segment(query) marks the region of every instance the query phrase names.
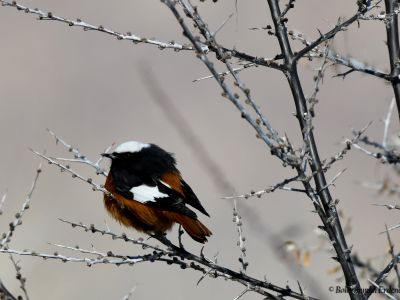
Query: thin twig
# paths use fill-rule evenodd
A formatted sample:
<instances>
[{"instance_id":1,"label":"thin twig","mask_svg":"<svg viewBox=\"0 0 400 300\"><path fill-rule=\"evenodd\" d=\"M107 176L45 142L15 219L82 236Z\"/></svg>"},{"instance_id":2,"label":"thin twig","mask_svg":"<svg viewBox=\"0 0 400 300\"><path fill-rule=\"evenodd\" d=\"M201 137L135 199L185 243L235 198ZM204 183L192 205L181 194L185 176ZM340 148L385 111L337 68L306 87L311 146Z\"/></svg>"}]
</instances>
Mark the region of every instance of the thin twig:
<instances>
[{"instance_id":1,"label":"thin twig","mask_svg":"<svg viewBox=\"0 0 400 300\"><path fill-rule=\"evenodd\" d=\"M172 49L177 51L184 50L193 50L193 47L189 46L190 45L179 44L173 41L167 42L141 37L129 32L125 34L120 33L116 31L105 27L101 25L93 25L85 22L80 19L74 20L62 17L55 15L51 12L46 12L39 9L33 9L18 3L16 1L4 0L0 0L0 4L3 6L7 6L14 7L18 10L26 13L33 14L38 16L38 20L50 20L59 22L64 23L71 27L73 26L82 28L86 31L95 31L107 34L115 37L119 40L124 40L132 42L135 44L143 43L157 46L160 49ZM208 51L208 47L203 45L203 50Z\"/></svg>"},{"instance_id":2,"label":"thin twig","mask_svg":"<svg viewBox=\"0 0 400 300\"><path fill-rule=\"evenodd\" d=\"M57 144L61 143L68 151L74 154L74 159L60 158L55 158L55 160L74 162L86 164L91 166L95 168L96 172L97 175L101 174L105 176L107 176L107 172L102 168L99 165L103 158L102 156L95 162L93 162L86 157L88 156L83 155L79 150L68 143L57 135L51 130L47 129L48 133L55 138L56 144ZM113 145L112 145L107 148L106 149L104 153L106 153L111 149Z\"/></svg>"},{"instance_id":3,"label":"thin twig","mask_svg":"<svg viewBox=\"0 0 400 300\"><path fill-rule=\"evenodd\" d=\"M256 197L260 198L263 194L273 192L278 189L286 190L288 191L301 192L305 193L306 191L305 190L288 187L286 185L289 183L296 181L300 181L300 177L298 175L293 177L284 180L272 186L270 186L265 189L257 191L251 191L248 193L239 195L222 197L222 199L235 199L242 198L247 199L251 197Z\"/></svg>"},{"instance_id":4,"label":"thin twig","mask_svg":"<svg viewBox=\"0 0 400 300\"><path fill-rule=\"evenodd\" d=\"M100 191L106 194L107 195L112 196L112 194L103 187L100 185L94 182L92 178L86 177L81 175L77 172L70 168L70 166L61 164L53 158L47 156L36 151L32 149L30 149L31 151L45 160L50 164L52 164L60 168L61 171L65 171L71 174L73 178L77 178L82 181L85 182L89 183L94 191Z\"/></svg>"},{"instance_id":5,"label":"thin twig","mask_svg":"<svg viewBox=\"0 0 400 300\"><path fill-rule=\"evenodd\" d=\"M393 98L390 104L388 112L386 117L384 120L384 130L382 144L384 148L387 148L389 126L391 121L391 118L395 104L395 98Z\"/></svg>"},{"instance_id":6,"label":"thin twig","mask_svg":"<svg viewBox=\"0 0 400 300\"><path fill-rule=\"evenodd\" d=\"M384 288L382 289L380 285L379 285L373 281L369 279L368 280L372 285L373 286L379 290L382 290L385 295L390 299L393 300L397 300L396 298L387 292Z\"/></svg>"},{"instance_id":7,"label":"thin twig","mask_svg":"<svg viewBox=\"0 0 400 300\"><path fill-rule=\"evenodd\" d=\"M26 287L26 278L22 276L21 269L21 267L11 254L10 255L10 259L16 271L16 277L17 279L20 283L20 287L23 292L25 296L25 300L29 300L29 296Z\"/></svg>"},{"instance_id":8,"label":"thin twig","mask_svg":"<svg viewBox=\"0 0 400 300\"><path fill-rule=\"evenodd\" d=\"M124 300L129 300L131 296L132 296L135 291L137 287L136 285L129 291L130 292L121 299Z\"/></svg>"},{"instance_id":9,"label":"thin twig","mask_svg":"<svg viewBox=\"0 0 400 300\"><path fill-rule=\"evenodd\" d=\"M351 140L347 139L344 141L344 145L345 145L342 150L338 152L335 156L332 156L329 160L325 162L322 168L325 173L335 162L336 162L343 159L343 158L351 148L352 145L357 143L366 130L367 130L372 123L373 122L369 122L366 126L354 134L353 138Z\"/></svg>"},{"instance_id":10,"label":"thin twig","mask_svg":"<svg viewBox=\"0 0 400 300\"><path fill-rule=\"evenodd\" d=\"M248 286L246 289L241 292L238 296L233 299L233 300L237 300L241 298L243 296L249 291L250 291L250 289Z\"/></svg>"},{"instance_id":11,"label":"thin twig","mask_svg":"<svg viewBox=\"0 0 400 300\"><path fill-rule=\"evenodd\" d=\"M356 11L358 12L348 19L338 24L331 30L324 34L320 34L320 37L313 42L312 42L307 46L302 49L295 54L294 59L296 61L303 57L306 54L311 50L328 40L333 38L337 33L344 30L349 26L358 20L359 18L370 10L376 7L380 1L377 2L377 3L368 7L365 7L360 10Z\"/></svg>"},{"instance_id":12,"label":"thin twig","mask_svg":"<svg viewBox=\"0 0 400 300\"><path fill-rule=\"evenodd\" d=\"M244 242L245 242L245 238L243 235L243 225L241 216L238 210L237 205L236 199L234 199L233 214L233 221L236 225L238 233L238 240L237 244L240 250L240 254L239 261L241 265L241 272L246 273L247 268L249 264L245 259L246 257L246 248Z\"/></svg>"},{"instance_id":13,"label":"thin twig","mask_svg":"<svg viewBox=\"0 0 400 300\"><path fill-rule=\"evenodd\" d=\"M370 286L364 296L367 300L370 297L377 287L379 288L380 284L385 280L391 271L394 267L394 266L398 264L400 260L400 254L399 252L379 274L374 282L371 282L372 285Z\"/></svg>"},{"instance_id":14,"label":"thin twig","mask_svg":"<svg viewBox=\"0 0 400 300\"><path fill-rule=\"evenodd\" d=\"M35 176L30 190L27 196L27 197L18 213L15 215L15 219L9 224L9 231L3 235L2 239L0 241L0 249L1 249L7 244L11 241L11 238L17 226L21 225L22 223L22 218L25 212L29 208L33 193L36 187L40 174L42 170L41 169L42 164L40 163Z\"/></svg>"},{"instance_id":15,"label":"thin twig","mask_svg":"<svg viewBox=\"0 0 400 300\"><path fill-rule=\"evenodd\" d=\"M385 225L386 232L389 248L389 252L393 260L394 258L395 260L394 245L391 239L390 234L390 233L386 224ZM396 272L397 284L398 282L397 286L399 287L400 290L400 272L398 267L396 263L394 266L395 274Z\"/></svg>"},{"instance_id":16,"label":"thin twig","mask_svg":"<svg viewBox=\"0 0 400 300\"><path fill-rule=\"evenodd\" d=\"M12 294L11 293L4 285L0 279L0 299L9 300L17 300L17 297L16 297Z\"/></svg>"},{"instance_id":17,"label":"thin twig","mask_svg":"<svg viewBox=\"0 0 400 300\"><path fill-rule=\"evenodd\" d=\"M0 201L0 215L2 215L3 211L3 206L7 197L7 190L3 195Z\"/></svg>"},{"instance_id":18,"label":"thin twig","mask_svg":"<svg viewBox=\"0 0 400 300\"><path fill-rule=\"evenodd\" d=\"M247 63L242 66L237 68L232 68L233 72L239 72L245 69L252 67L257 66L256 64L252 63ZM192 80L193 83L203 80L208 79L214 78L213 74L208 76L206 76ZM231 71L224 71L226 72L221 72L217 74L220 76L225 76L231 74Z\"/></svg>"},{"instance_id":19,"label":"thin twig","mask_svg":"<svg viewBox=\"0 0 400 300\"><path fill-rule=\"evenodd\" d=\"M394 204L373 204L371 205L377 206L381 206L385 207L389 210L395 209L400 210L400 205Z\"/></svg>"}]
</instances>

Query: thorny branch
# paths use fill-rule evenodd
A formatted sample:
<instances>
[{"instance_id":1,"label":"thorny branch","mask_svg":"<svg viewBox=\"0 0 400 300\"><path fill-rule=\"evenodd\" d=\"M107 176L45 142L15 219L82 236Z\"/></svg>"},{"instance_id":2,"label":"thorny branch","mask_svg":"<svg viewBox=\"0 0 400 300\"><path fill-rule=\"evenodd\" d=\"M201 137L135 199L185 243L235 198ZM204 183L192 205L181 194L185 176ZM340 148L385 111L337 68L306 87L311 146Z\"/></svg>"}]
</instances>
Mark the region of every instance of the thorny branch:
<instances>
[{"instance_id":1,"label":"thorny branch","mask_svg":"<svg viewBox=\"0 0 400 300\"><path fill-rule=\"evenodd\" d=\"M311 49L317 46L323 42L334 37L336 33L342 30L358 19L358 16L366 12L369 8L361 8L354 17L338 25L331 31L296 54L292 53L288 39L287 30L281 17L278 1L268 0L275 27L275 32L280 44L285 64L285 73L288 78L296 104L297 114L306 144L308 145L311 159L309 161L311 169L313 173L318 193L315 192L309 183L304 183L309 195L312 199L328 234L338 255L337 259L342 266L345 276L348 288L350 289L353 299L363 299L362 295L357 295L351 291L360 289L360 284L351 261L350 255L350 250L346 242L335 207L332 200L324 174L321 172L322 166L319 157L308 116L309 112L298 76L296 66L297 60ZM240 97L232 95L230 89L220 79L212 64L201 50L197 40L192 33L175 7L175 2L169 1L164 1L176 17L182 28L186 37L190 40L198 52L198 56L208 68L224 91L224 95L235 104L238 109L242 111L242 115L252 125L252 121L235 98ZM209 33L207 26L202 20L196 9L192 7L190 3L186 1L179 1L183 8L187 17L193 20L202 35L206 39L206 43L211 48L215 49L219 55L219 59L227 65L229 71L234 75L227 63L229 58L223 50ZM264 140L271 149L274 149L268 134ZM234 76L234 80L239 88L244 91L243 85ZM314 195L318 194L324 208L320 207L319 202ZM300 176L303 171L298 167L296 167ZM260 128L253 126L259 133ZM248 96L249 91L243 93ZM292 161L291 165L297 166ZM282 155L276 155L282 159Z\"/></svg>"},{"instance_id":2,"label":"thorny branch","mask_svg":"<svg viewBox=\"0 0 400 300\"><path fill-rule=\"evenodd\" d=\"M148 90L155 102L186 144L192 151L195 156L204 168L218 191L224 195L233 195L237 194L233 185L214 157L208 151L205 145L197 135L193 126L184 114L179 110L176 104L163 89L160 83L149 65L144 65L139 71L142 77L143 84L147 86ZM251 222L246 222L246 226L255 231L258 236L262 236L267 246L274 250L286 242L282 238L280 234L275 234L269 230L269 226L265 222L260 215L255 213L251 206L247 205L241 205L240 210L242 216L244 220L251 220ZM322 298L327 298L324 292L314 278L307 273L293 266L290 260L284 259L281 254L276 251L271 251L287 268L297 278L301 278L301 281L307 282L309 294L318 294ZM285 186L283 190L291 189L291 187ZM232 205L230 200L226 204Z\"/></svg>"},{"instance_id":3,"label":"thorny branch","mask_svg":"<svg viewBox=\"0 0 400 300\"><path fill-rule=\"evenodd\" d=\"M248 276L241 272L237 272L217 264L208 258L201 252L200 256L194 254L174 244L164 236L152 236L168 248L162 249L158 246L154 246L142 240L136 240L128 237L124 234L118 235L107 230L98 229L93 225L86 225L69 221L61 220L64 222L83 229L88 232L97 233L108 235L115 239L119 239L136 244L142 245L143 249L152 249L152 252L148 254L129 256L116 254L110 251L102 252L93 249L91 250L83 249L77 246L73 247L61 245L55 245L55 246L72 250L85 254L95 255L95 258L87 257L74 257L62 255L57 252L53 254L42 253L26 250L22 251L6 248L0 250L0 252L25 256L34 256L46 259L52 259L59 260L63 262L72 262L83 263L88 266L92 266L98 264L127 265L133 265L140 262L150 262L159 261L176 265L183 269L191 269L202 272L204 274L207 272L205 267L211 269L213 272L208 272L208 276L216 278L220 277L237 282L246 286L252 291L267 296L271 295L265 290L270 290L278 293L283 296L287 296L297 299L306 299L315 300L316 298L301 295L293 291L288 287L282 288L265 281L261 281L252 277Z\"/></svg>"},{"instance_id":4,"label":"thorny branch","mask_svg":"<svg viewBox=\"0 0 400 300\"><path fill-rule=\"evenodd\" d=\"M387 240L388 240L389 250L390 256L391 254L392 259L395 259L394 246L394 245L391 238L390 233L386 224L385 224ZM396 263L394 266L394 269L396 276L399 289L400 289L400 273L399 268Z\"/></svg>"},{"instance_id":5,"label":"thorny branch","mask_svg":"<svg viewBox=\"0 0 400 300\"><path fill-rule=\"evenodd\" d=\"M290 0L282 13L277 0L268 0L275 27L275 34L280 44L282 54L278 57L285 62L279 65L275 60L262 59L220 46L206 24L188 1L179 0L187 17L193 21L205 40L201 42L189 28L175 6L177 2L170 0L162 0L174 14L192 45L181 45L174 42L166 43L151 39L141 38L131 34L122 34L100 26L94 26L79 20L75 21L55 16L51 13L46 13L37 9L31 9L12 1L0 0L2 6L12 6L29 13L38 15L40 20L52 20L66 23L70 26L75 26L106 33L122 40L129 40L135 43L144 43L156 45L162 49L167 48L178 50L193 50L207 67L223 90L223 95L231 101L256 131L258 136L270 147L272 153L289 165L295 168L298 174L294 179L303 183L305 190L297 190L306 193L312 200L335 249L346 279L347 288L354 292L360 287L350 256L351 249L347 246L336 210L329 191L329 187L337 177L327 184L324 174L332 164L344 155L351 145L367 153L358 143L359 142L385 150L385 158L387 162L398 163L398 155L394 158L387 153L386 144L380 145L365 138L361 139L361 133L346 144L346 148L324 165L320 161L312 129L312 107L308 107L297 72L296 65L300 58L318 49L321 44L329 40L355 22L363 18L366 12L377 5L370 5L370 1L363 1L355 15L349 19L336 25L332 30L322 35L313 42L307 43L303 49L293 54L288 39L285 16L295 1ZM296 105L297 115L305 143L304 157L298 157L287 139L280 137L260 110L252 96L250 91L239 78L237 68L233 68L229 60L234 57L248 62L248 66L259 65L271 67L284 72L291 88ZM98 263L132 264L141 261L159 260L179 265L184 268L188 267L185 259L198 263L213 270L215 277L221 276L241 283L247 287L239 298L250 290L271 297L264 289L273 290L283 296L288 296L300 299L311 299L302 293L298 294L288 289L283 289L222 267L201 255L197 256L173 244L163 236L154 237L167 246L167 250L154 249L153 256L146 257L142 256L131 258L92 250L74 249L82 253L97 255L96 259L86 259L77 260L57 254L52 255L40 254L30 251L9 250L6 245L14 230L10 228L10 232L4 236L0 243L1 252L29 255L72 261L84 262L90 265ZM390 80L393 86L397 103L400 108L400 93L398 57L399 53L397 19L393 0L386 0L387 14L392 17L387 19L388 43L392 68ZM59 161L80 162L94 167L97 174L107 175L99 165L100 161L92 162L66 143L61 140L64 146L71 149L75 156L75 159L52 158L36 152L41 157L83 181L89 183L93 189L107 193L102 186L70 169L69 165L64 165ZM361 68L353 62L331 54L329 48L325 48L325 58L348 66L352 69L388 79L387 74L366 68ZM245 101L254 111L257 117L252 117L241 102L240 97L222 78L228 74L232 74L235 86L244 94ZM224 63L228 71L219 74L207 56L208 51L214 52L219 60ZM378 286L399 261L399 255L393 255L392 261L378 277L373 286ZM310 165L316 187L315 190L305 178L305 161ZM274 186L272 190L279 188L283 189L291 181ZM351 294L353 299L364 299L363 295ZM205 272L203 268L190 264L191 268ZM173 259L161 257L171 251ZM15 226L19 225L21 217L17 216ZM382 158L382 156L371 152L372 157ZM266 190L249 195L262 195ZM60 246L64 248L73 249L67 246ZM315 92L319 86L317 81ZM54 135L58 142L58 137Z\"/></svg>"},{"instance_id":6,"label":"thorny branch","mask_svg":"<svg viewBox=\"0 0 400 300\"><path fill-rule=\"evenodd\" d=\"M360 19L361 15L362 16L371 9L376 7L380 1L379 1L374 5L361 7L358 11L356 11L358 12L348 19L336 25L333 29L328 32L324 34L320 34L320 37L299 51L293 56L293 61L297 61L310 51L326 41L332 39L339 32L344 30L349 26Z\"/></svg>"},{"instance_id":7,"label":"thorny branch","mask_svg":"<svg viewBox=\"0 0 400 300\"><path fill-rule=\"evenodd\" d=\"M358 255L356 254L355 254L351 256L355 266L360 269L365 270L372 276L376 278L378 277L380 273L377 269L372 266L371 262L368 261L366 262L360 259ZM387 278L385 278L382 282L388 289L393 290L394 288L394 286L389 282Z\"/></svg>"},{"instance_id":8,"label":"thorny branch","mask_svg":"<svg viewBox=\"0 0 400 300\"><path fill-rule=\"evenodd\" d=\"M159 261L180 266L183 269L188 268L199 271L212 277L220 277L237 282L249 288L249 291L255 292L273 299L280 299L280 296L286 296L298 299L316 299L296 292L287 287L283 288L272 284L249 276L242 272L237 272L222 266L209 259L201 252L200 256L189 252L181 247L175 245L164 236L152 236L168 248L164 249L158 246L154 246L140 239L134 239L128 238L126 234L117 235L109 230L102 230L98 229L93 225L88 226L83 224L60 219L60 221L70 224L73 227L81 228L88 232L97 233L110 236L113 239L118 239L138 245L141 245L143 249L152 249L151 253L141 255L129 256L112 253L111 251L105 252L101 252L93 249L89 250L79 247L75 247L60 245L55 246L72 250L88 255L93 255L96 257L79 257L67 256L56 252L52 254L44 253L38 253L37 251L9 249L6 245L0 252L25 256L34 256L46 259L52 259L59 260L63 262L72 262L83 263L89 266L100 264L125 265L133 265L140 262L147 262ZM51 164L56 166L65 172L69 172L72 176L90 185L93 190L102 192L106 192L103 187L93 182L92 178L87 178L79 174L68 166L52 158L38 152L34 151L33 152ZM83 155L79 153L79 159L91 161ZM279 298L271 294L267 290L273 291L279 294ZM85 164L97 170L98 165L94 164ZM97 173L97 175L105 175L102 173ZM61 145L66 146L65 142Z\"/></svg>"},{"instance_id":9,"label":"thorny branch","mask_svg":"<svg viewBox=\"0 0 400 300\"><path fill-rule=\"evenodd\" d=\"M397 6L399 5L397 0L385 0L386 14L390 16L385 22L386 26L387 38L387 44L389 53L389 57L391 70L391 82L398 109L398 115L400 119L400 66L399 62L400 54L399 31L398 26L398 14L393 12L400 7Z\"/></svg>"},{"instance_id":10,"label":"thorny branch","mask_svg":"<svg viewBox=\"0 0 400 300\"><path fill-rule=\"evenodd\" d=\"M4 6L9 6L14 7L18 10L23 11L26 13L33 14L38 16L38 20L48 20L60 22L67 24L69 26L81 27L86 31L96 31L108 34L115 37L119 40L125 40L133 42L135 44L144 43L153 45L157 46L161 49L173 49L177 51L184 50L193 50L192 46L177 43L173 41L167 42L160 41L155 39L150 39L143 37L138 36L129 32L125 34L120 33L111 29L105 27L101 25L97 26L85 22L80 19L74 20L54 15L52 12L46 12L39 9L33 9L18 3L16 1L4 0L0 0L0 4ZM207 51L206 46L203 51Z\"/></svg>"},{"instance_id":11,"label":"thorny branch","mask_svg":"<svg viewBox=\"0 0 400 300\"><path fill-rule=\"evenodd\" d=\"M387 163L395 165L400 162L400 150L398 145L391 145L388 140L388 134L391 120L392 112L394 108L394 98L389 107L389 109L385 119L384 120L384 125L383 138L382 142L372 141L368 136L360 137L351 141L347 141L350 143L357 149L369 156L373 157L379 160L383 163ZM359 144L362 143L370 147L377 149L377 152L370 151ZM355 137L359 134L355 133Z\"/></svg>"},{"instance_id":12,"label":"thorny branch","mask_svg":"<svg viewBox=\"0 0 400 300\"><path fill-rule=\"evenodd\" d=\"M338 74L337 76L345 77L348 74L355 71L370 75L389 81L391 80L390 74L381 71L376 68L365 64L352 57L343 56L330 49L327 53L327 48L320 45L310 50L310 52L306 54L307 57L312 58L314 57L319 58L324 57L325 53L327 59L335 65L341 65L349 68L349 71L342 74ZM312 42L306 39L303 33L298 32L290 29L288 33L292 40L296 40L300 41L303 45L307 46L311 45Z\"/></svg>"},{"instance_id":13,"label":"thorny branch","mask_svg":"<svg viewBox=\"0 0 400 300\"><path fill-rule=\"evenodd\" d=\"M322 84L324 76L326 69L328 66L328 55L330 50L331 44L332 43L327 43L327 44L323 58L323 61L321 67L319 68L316 76L314 76L314 90L311 96L306 99L309 103L309 110L312 117L315 117L315 113L314 108L315 106L318 102L317 95L320 89L320 84Z\"/></svg>"},{"instance_id":14,"label":"thorny branch","mask_svg":"<svg viewBox=\"0 0 400 300\"><path fill-rule=\"evenodd\" d=\"M311 49L332 37L343 28L355 21L351 19L338 25L328 34L322 37L298 53L293 55L288 37L287 29L284 22L280 18L281 13L278 0L268 0L271 14L274 24L276 35L279 42L286 66L289 71L285 73L292 92L296 107L297 116L302 133L308 147L310 158L309 163L314 179L319 198L323 208L319 206L318 202L313 199L314 205L324 225L324 228L328 235L336 252L338 261L341 265L346 281L346 286L348 287L351 299L363 299L362 295L353 292L360 289L360 284L351 261L350 253L351 251L347 244L340 222L332 197L328 188L324 188L327 184L323 171L312 129L307 121L309 117L309 112L306 101L297 71L297 60ZM304 182L303 183L310 196L312 196L313 190L308 183Z\"/></svg>"},{"instance_id":15,"label":"thorny branch","mask_svg":"<svg viewBox=\"0 0 400 300\"><path fill-rule=\"evenodd\" d=\"M387 277L391 271L400 261L400 253L398 253L381 272L377 277L377 278L374 282L369 288L367 292L365 294L365 298L368 299L376 289L376 286L379 286Z\"/></svg>"},{"instance_id":16,"label":"thorny branch","mask_svg":"<svg viewBox=\"0 0 400 300\"><path fill-rule=\"evenodd\" d=\"M221 79L214 67L214 65L208 58L206 54L202 51L201 46L185 22L181 15L175 7L176 3L169 0L163 1L170 9L180 24L186 37L190 40L197 51L197 55L203 62L217 81L220 86L223 90L223 96L229 99L241 113L241 116L257 131L257 136L263 140L271 149L271 153L277 156L284 161L291 165L299 163L297 158L289 147L284 147L281 142L281 138L277 135L276 131L272 128L267 119L262 114L250 95L250 90L244 87L244 86L237 76L235 78L237 86L241 89L246 96L248 102L256 112L261 119L254 119L248 112L239 100L239 96L235 93L233 91L231 87ZM218 51L219 57L223 58L230 72L234 74L230 65L227 60L226 54L223 49L219 47L215 40L211 35L209 31L189 3L185 1L180 3L184 6L186 12L196 23L202 31L210 44ZM268 131L266 133L261 125L261 124L266 127ZM277 145L273 141L281 143Z\"/></svg>"},{"instance_id":17,"label":"thorny branch","mask_svg":"<svg viewBox=\"0 0 400 300\"><path fill-rule=\"evenodd\" d=\"M52 12L46 12L36 8L30 8L21 4L16 1L6 0L0 0L0 5L5 6L14 7L18 10L30 14L38 15L38 20L49 20L64 23L71 27L80 27L87 31L95 31L113 36L120 40L132 41L135 45L140 43L153 45L157 46L160 50L167 49L172 49L176 51L186 50L191 51L195 50L192 46L185 44L180 44L173 41L166 42L155 39L138 36L130 32L123 34L112 29L107 28L102 25L92 25L80 19L74 20L54 15ZM234 57L242 61L246 61L257 65L264 66L280 70L282 67L272 59L254 56L240 51L236 49L232 49L224 48L225 51L229 51L232 57ZM201 51L206 53L212 51L204 44L200 45Z\"/></svg>"}]
</instances>

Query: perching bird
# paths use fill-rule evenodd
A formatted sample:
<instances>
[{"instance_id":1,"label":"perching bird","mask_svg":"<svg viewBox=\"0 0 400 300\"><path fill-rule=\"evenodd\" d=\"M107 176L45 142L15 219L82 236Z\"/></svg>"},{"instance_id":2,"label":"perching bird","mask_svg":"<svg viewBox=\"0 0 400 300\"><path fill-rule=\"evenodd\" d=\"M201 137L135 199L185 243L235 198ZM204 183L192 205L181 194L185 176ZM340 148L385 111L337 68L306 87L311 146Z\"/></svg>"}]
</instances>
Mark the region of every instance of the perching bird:
<instances>
[{"instance_id":1,"label":"perching bird","mask_svg":"<svg viewBox=\"0 0 400 300\"><path fill-rule=\"evenodd\" d=\"M112 216L122 224L150 234L160 234L172 228L174 223L179 223L192 238L201 243L206 242L208 237L212 234L210 230L198 220L196 213L186 205L192 206L204 214L209 216L188 184L183 180L179 171L176 167L176 161L172 155L156 145L132 141L121 144L115 148L114 152L101 154L111 159L111 167L104 186L112 195L104 194L105 207Z\"/></svg>"}]
</instances>

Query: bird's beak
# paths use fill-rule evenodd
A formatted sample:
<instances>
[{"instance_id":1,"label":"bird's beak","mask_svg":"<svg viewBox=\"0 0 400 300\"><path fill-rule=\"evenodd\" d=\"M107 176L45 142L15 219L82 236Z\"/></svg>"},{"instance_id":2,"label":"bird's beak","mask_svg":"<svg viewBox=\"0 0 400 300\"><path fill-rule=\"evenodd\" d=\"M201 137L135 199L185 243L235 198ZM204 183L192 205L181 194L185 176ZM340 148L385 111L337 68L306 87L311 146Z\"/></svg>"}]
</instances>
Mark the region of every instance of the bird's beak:
<instances>
[{"instance_id":1,"label":"bird's beak","mask_svg":"<svg viewBox=\"0 0 400 300\"><path fill-rule=\"evenodd\" d=\"M111 159L115 159L117 157L111 153L103 153L99 155L102 155L100 156L106 157Z\"/></svg>"}]
</instances>

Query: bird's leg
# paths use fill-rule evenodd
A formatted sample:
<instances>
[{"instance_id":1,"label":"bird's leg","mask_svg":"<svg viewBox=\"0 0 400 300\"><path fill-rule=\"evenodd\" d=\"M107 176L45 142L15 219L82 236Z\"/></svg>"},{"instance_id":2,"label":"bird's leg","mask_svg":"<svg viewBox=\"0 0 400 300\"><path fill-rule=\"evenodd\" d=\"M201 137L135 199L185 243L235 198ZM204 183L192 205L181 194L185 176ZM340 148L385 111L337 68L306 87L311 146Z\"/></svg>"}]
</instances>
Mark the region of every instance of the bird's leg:
<instances>
[{"instance_id":1,"label":"bird's leg","mask_svg":"<svg viewBox=\"0 0 400 300\"><path fill-rule=\"evenodd\" d=\"M180 248L184 250L185 249L182 242L182 236L184 233L184 231L182 229L182 225L179 225L178 232L178 239Z\"/></svg>"},{"instance_id":2,"label":"bird's leg","mask_svg":"<svg viewBox=\"0 0 400 300\"><path fill-rule=\"evenodd\" d=\"M161 242L165 245L168 245L172 243L166 238L166 233L154 232L152 233L148 233L149 237L148 239L154 238L155 239Z\"/></svg>"}]
</instances>

